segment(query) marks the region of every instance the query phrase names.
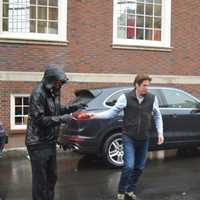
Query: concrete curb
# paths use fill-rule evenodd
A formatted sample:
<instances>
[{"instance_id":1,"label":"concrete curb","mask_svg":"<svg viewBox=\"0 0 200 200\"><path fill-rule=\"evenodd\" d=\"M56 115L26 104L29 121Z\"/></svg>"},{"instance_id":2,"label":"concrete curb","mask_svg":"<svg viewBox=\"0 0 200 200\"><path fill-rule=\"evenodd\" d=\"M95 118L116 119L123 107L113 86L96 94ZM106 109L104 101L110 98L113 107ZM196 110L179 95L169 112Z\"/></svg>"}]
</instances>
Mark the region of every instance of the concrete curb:
<instances>
[{"instance_id":1,"label":"concrete curb","mask_svg":"<svg viewBox=\"0 0 200 200\"><path fill-rule=\"evenodd\" d=\"M153 152L149 152L148 154L148 158L151 160L157 159L161 160L165 158L165 151L155 151ZM4 149L3 153L4 151L4 153L8 152L15 151L27 152L27 148L25 147L18 147L14 148ZM59 148L60 147L57 147L57 151L60 152L62 152L64 151ZM63 152L72 152L70 150L66 150L66 151Z\"/></svg>"}]
</instances>

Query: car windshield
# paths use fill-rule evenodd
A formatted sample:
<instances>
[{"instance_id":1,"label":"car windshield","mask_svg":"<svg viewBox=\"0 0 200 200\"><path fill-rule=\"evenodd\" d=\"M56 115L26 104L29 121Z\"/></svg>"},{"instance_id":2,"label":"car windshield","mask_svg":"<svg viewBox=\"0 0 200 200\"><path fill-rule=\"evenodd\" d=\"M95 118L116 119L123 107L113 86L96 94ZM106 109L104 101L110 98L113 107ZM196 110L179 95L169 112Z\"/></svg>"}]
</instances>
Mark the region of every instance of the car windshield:
<instances>
[{"instance_id":1,"label":"car windshield","mask_svg":"<svg viewBox=\"0 0 200 200\"><path fill-rule=\"evenodd\" d=\"M108 98L105 103L106 105L110 106L114 106L114 105L119 97L123 94L127 93L132 90L131 89L131 88L127 89L122 89L115 92L109 97Z\"/></svg>"}]
</instances>

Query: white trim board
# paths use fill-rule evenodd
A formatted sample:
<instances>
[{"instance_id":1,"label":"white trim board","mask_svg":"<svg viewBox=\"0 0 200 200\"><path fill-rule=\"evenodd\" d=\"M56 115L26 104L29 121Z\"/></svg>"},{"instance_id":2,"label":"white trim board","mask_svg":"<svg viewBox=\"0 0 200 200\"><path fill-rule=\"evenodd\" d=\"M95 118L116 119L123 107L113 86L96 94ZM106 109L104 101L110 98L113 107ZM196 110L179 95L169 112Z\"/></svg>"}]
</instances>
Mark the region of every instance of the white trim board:
<instances>
[{"instance_id":1,"label":"white trim board","mask_svg":"<svg viewBox=\"0 0 200 200\"><path fill-rule=\"evenodd\" d=\"M66 0L58 0L58 6L57 6L59 10L58 15L58 32L57 34L43 33L39 33L33 32L35 33L27 32L26 33L20 32L13 32L12 30L4 31L2 29L2 20L0 20L0 39L7 40L7 39L14 40L18 39L19 40L34 40L43 41L62 42L66 42L67 40L67 5L68 1ZM2 16L3 5L4 4L0 3L0 16ZM19 14L21 13L15 13L14 17ZM0 0L1 3L3 1L1 0ZM36 9L38 5L39 4L37 4ZM15 7L15 2L14 5Z\"/></svg>"},{"instance_id":2,"label":"white trim board","mask_svg":"<svg viewBox=\"0 0 200 200\"><path fill-rule=\"evenodd\" d=\"M73 82L100 83L132 83L134 79L135 75L136 74L115 74L95 73L66 73L70 81ZM43 72L32 72L12 71L0 71L0 81L18 81L23 82L21 81L30 82L36 82L41 80L43 75ZM189 76L171 75L150 75L152 78L152 83L161 84L200 84L200 76Z\"/></svg>"},{"instance_id":3,"label":"white trim board","mask_svg":"<svg viewBox=\"0 0 200 200\"><path fill-rule=\"evenodd\" d=\"M166 0L162 2L161 21L161 39L160 41L152 40L129 39L127 38L118 38L117 34L118 32L118 26L117 24L119 11L118 2L117 0L113 0L113 45L117 45L122 46L124 45L128 47L135 46L142 46L151 47L170 48L171 46L171 0ZM128 27L127 23L125 21L125 27ZM131 5L133 6L133 7L137 5L135 3ZM143 24L143 27L139 27L144 29L145 28ZM149 15L147 15L144 14L145 17ZM122 14L121 11L120 14ZM156 17L155 14L154 17Z\"/></svg>"}]
</instances>

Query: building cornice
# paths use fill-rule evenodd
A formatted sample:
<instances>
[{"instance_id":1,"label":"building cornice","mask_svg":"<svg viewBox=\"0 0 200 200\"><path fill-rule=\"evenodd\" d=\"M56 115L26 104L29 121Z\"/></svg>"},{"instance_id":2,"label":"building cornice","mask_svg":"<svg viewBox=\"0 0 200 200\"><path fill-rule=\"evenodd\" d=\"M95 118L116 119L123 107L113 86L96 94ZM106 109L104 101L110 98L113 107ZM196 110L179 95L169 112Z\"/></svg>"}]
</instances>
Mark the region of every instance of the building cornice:
<instances>
[{"instance_id":1,"label":"building cornice","mask_svg":"<svg viewBox=\"0 0 200 200\"><path fill-rule=\"evenodd\" d=\"M83 82L92 83L132 83L136 74L117 74L97 73L66 73L68 77L71 82ZM41 80L43 75L43 72L32 72L12 71L0 71L0 81L9 81L30 82L36 82ZM192 76L186 75L188 76L178 75L152 75L154 74L150 75L152 78L152 83L159 84L200 84L200 76Z\"/></svg>"}]
</instances>

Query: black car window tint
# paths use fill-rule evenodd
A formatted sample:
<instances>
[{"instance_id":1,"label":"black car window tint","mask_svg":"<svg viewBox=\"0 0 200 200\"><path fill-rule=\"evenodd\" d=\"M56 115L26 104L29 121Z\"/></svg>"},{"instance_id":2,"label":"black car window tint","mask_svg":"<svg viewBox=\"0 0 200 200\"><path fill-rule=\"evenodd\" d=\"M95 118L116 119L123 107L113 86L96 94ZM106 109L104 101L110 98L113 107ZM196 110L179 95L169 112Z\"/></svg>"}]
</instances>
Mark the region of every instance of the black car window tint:
<instances>
[{"instance_id":1,"label":"black car window tint","mask_svg":"<svg viewBox=\"0 0 200 200\"><path fill-rule=\"evenodd\" d=\"M167 107L170 108L197 108L198 106L198 102L194 99L188 95L182 92L177 90L168 89L164 89L162 90L167 102Z\"/></svg>"},{"instance_id":2,"label":"black car window tint","mask_svg":"<svg viewBox=\"0 0 200 200\"><path fill-rule=\"evenodd\" d=\"M86 90L82 89L84 90L79 90L75 91L75 97L68 103L71 104L81 104L79 103L88 104L93 98L94 100L95 96L90 90ZM95 95L98 96L98 95L99 94Z\"/></svg>"},{"instance_id":3,"label":"black car window tint","mask_svg":"<svg viewBox=\"0 0 200 200\"><path fill-rule=\"evenodd\" d=\"M157 97L158 101L159 107L163 107L163 104L161 98L162 100L161 95L159 91L159 89L150 89L149 92Z\"/></svg>"},{"instance_id":4,"label":"black car window tint","mask_svg":"<svg viewBox=\"0 0 200 200\"><path fill-rule=\"evenodd\" d=\"M118 91L120 92L115 92L109 97L105 103L106 103L106 105L110 106L114 106L117 100L121 95L126 93L130 91L132 89L125 89L123 90Z\"/></svg>"}]
</instances>

